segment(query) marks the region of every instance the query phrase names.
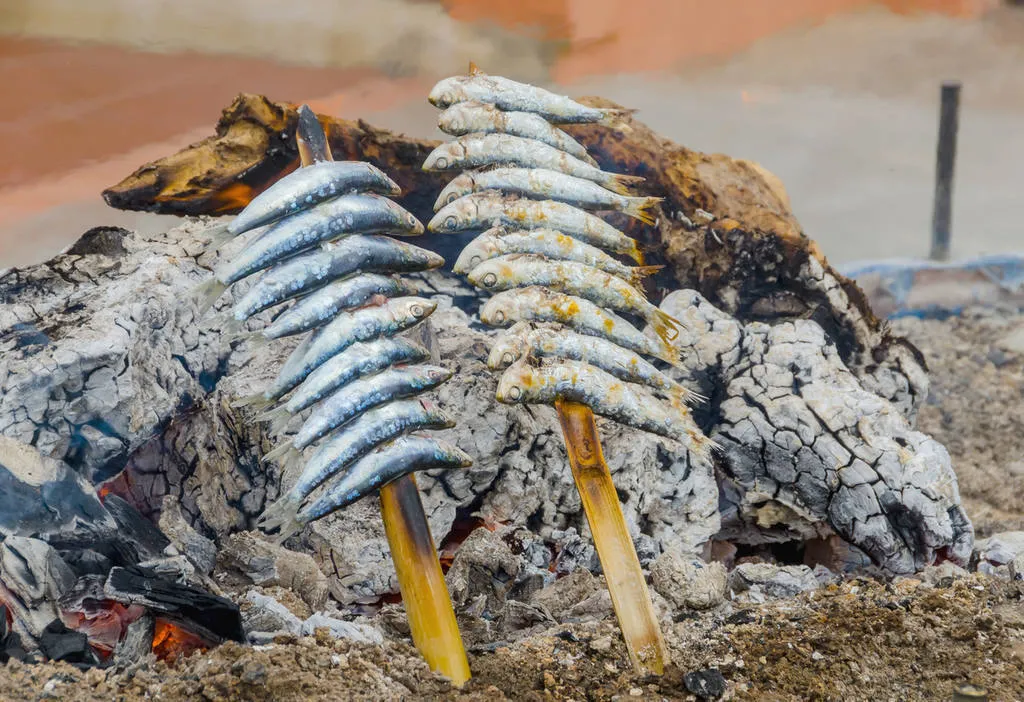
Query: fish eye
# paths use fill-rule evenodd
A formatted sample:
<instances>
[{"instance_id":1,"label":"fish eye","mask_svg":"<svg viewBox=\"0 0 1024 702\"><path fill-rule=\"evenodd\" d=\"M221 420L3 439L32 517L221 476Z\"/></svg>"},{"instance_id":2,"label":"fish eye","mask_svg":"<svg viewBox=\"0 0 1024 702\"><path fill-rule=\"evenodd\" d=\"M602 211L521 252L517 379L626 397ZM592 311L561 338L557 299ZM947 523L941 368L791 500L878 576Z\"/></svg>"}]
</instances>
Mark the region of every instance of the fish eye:
<instances>
[{"instance_id":1,"label":"fish eye","mask_svg":"<svg viewBox=\"0 0 1024 702\"><path fill-rule=\"evenodd\" d=\"M487 273L481 280L482 284L486 287L493 287L497 282L497 276L493 273Z\"/></svg>"},{"instance_id":2,"label":"fish eye","mask_svg":"<svg viewBox=\"0 0 1024 702\"><path fill-rule=\"evenodd\" d=\"M452 215L447 217L444 223L445 228L451 230L455 230L458 224L458 218Z\"/></svg>"},{"instance_id":3,"label":"fish eye","mask_svg":"<svg viewBox=\"0 0 1024 702\"><path fill-rule=\"evenodd\" d=\"M519 400L522 396L522 390L518 386L512 385L508 390L506 394L507 397L512 400Z\"/></svg>"},{"instance_id":4,"label":"fish eye","mask_svg":"<svg viewBox=\"0 0 1024 702\"><path fill-rule=\"evenodd\" d=\"M496 324L501 324L505 322L506 318L505 311L499 310L494 313L493 318Z\"/></svg>"},{"instance_id":5,"label":"fish eye","mask_svg":"<svg viewBox=\"0 0 1024 702\"><path fill-rule=\"evenodd\" d=\"M459 198L459 197L458 193L454 192L449 193L446 203L449 204L453 202Z\"/></svg>"},{"instance_id":6,"label":"fish eye","mask_svg":"<svg viewBox=\"0 0 1024 702\"><path fill-rule=\"evenodd\" d=\"M439 169L446 169L448 166L448 159L445 157L439 157L436 159L435 166Z\"/></svg>"},{"instance_id":7,"label":"fish eye","mask_svg":"<svg viewBox=\"0 0 1024 702\"><path fill-rule=\"evenodd\" d=\"M502 360L503 364L507 365L511 365L516 360L514 356L511 352L505 351L502 356Z\"/></svg>"},{"instance_id":8,"label":"fish eye","mask_svg":"<svg viewBox=\"0 0 1024 702\"><path fill-rule=\"evenodd\" d=\"M425 311L422 305L418 304L414 304L410 309L410 313L415 317L418 318L423 316Z\"/></svg>"},{"instance_id":9,"label":"fish eye","mask_svg":"<svg viewBox=\"0 0 1024 702\"><path fill-rule=\"evenodd\" d=\"M417 221L414 215L410 214L406 217L408 224L415 227L417 223Z\"/></svg>"},{"instance_id":10,"label":"fish eye","mask_svg":"<svg viewBox=\"0 0 1024 702\"><path fill-rule=\"evenodd\" d=\"M474 267L483 261L482 256L478 255L473 255L470 260L470 265Z\"/></svg>"}]
</instances>

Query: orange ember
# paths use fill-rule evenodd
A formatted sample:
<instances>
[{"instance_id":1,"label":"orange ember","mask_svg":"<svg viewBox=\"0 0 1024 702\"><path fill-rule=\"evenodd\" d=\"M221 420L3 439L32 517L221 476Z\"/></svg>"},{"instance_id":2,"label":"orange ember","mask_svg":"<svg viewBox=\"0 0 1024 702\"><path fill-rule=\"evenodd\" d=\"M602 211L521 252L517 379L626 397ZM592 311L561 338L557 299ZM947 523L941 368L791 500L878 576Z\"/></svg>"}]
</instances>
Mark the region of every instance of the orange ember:
<instances>
[{"instance_id":1,"label":"orange ember","mask_svg":"<svg viewBox=\"0 0 1024 702\"><path fill-rule=\"evenodd\" d=\"M158 659L172 663L180 657L186 657L197 651L206 651L210 646L203 638L185 629L166 619L156 618L155 623L152 650Z\"/></svg>"}]
</instances>

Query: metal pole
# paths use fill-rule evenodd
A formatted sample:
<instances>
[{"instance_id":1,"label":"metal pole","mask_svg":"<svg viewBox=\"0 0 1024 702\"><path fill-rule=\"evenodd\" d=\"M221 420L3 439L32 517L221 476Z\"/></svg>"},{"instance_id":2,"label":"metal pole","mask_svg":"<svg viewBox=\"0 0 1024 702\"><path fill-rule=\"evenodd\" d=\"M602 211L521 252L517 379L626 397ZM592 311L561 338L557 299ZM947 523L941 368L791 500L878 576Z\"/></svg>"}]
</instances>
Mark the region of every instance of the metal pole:
<instances>
[{"instance_id":1,"label":"metal pole","mask_svg":"<svg viewBox=\"0 0 1024 702\"><path fill-rule=\"evenodd\" d=\"M961 84L957 82L945 82L941 88L939 132L937 146L936 175L930 259L942 261L948 260L950 248L953 182L959 115Z\"/></svg>"}]
</instances>

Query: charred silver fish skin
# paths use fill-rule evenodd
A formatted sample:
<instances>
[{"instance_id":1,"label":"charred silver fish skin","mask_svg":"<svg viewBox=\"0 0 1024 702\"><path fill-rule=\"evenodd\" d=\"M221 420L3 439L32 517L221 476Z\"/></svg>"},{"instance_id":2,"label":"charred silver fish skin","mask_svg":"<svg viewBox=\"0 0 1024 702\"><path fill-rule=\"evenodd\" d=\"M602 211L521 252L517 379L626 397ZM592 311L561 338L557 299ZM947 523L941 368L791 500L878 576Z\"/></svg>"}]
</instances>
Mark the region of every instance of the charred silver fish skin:
<instances>
[{"instance_id":1,"label":"charred silver fish skin","mask_svg":"<svg viewBox=\"0 0 1024 702\"><path fill-rule=\"evenodd\" d=\"M391 298L415 294L416 289L399 277L374 273L364 273L332 282L301 299L290 309L283 313L262 331L263 336L271 340L300 333L329 322L340 311L352 309L367 304L380 297Z\"/></svg>"},{"instance_id":2,"label":"charred silver fish skin","mask_svg":"<svg viewBox=\"0 0 1024 702\"><path fill-rule=\"evenodd\" d=\"M263 275L234 306L233 313L236 321L243 321L255 314L294 297L313 291L332 281L360 271L376 272L418 272L443 266L443 258L428 250L381 235L352 235L341 240L283 262Z\"/></svg>"},{"instance_id":3,"label":"charred silver fish skin","mask_svg":"<svg viewBox=\"0 0 1024 702\"><path fill-rule=\"evenodd\" d=\"M567 329L554 329L549 327L533 328L524 323L517 323L494 342L487 361L488 367L493 370L504 370L522 358L529 356L541 358L560 358L592 365L623 381L646 386L676 401L683 402L696 398L695 394L666 375L636 353L621 347L601 337L583 335Z\"/></svg>"},{"instance_id":4,"label":"charred silver fish skin","mask_svg":"<svg viewBox=\"0 0 1024 702\"><path fill-rule=\"evenodd\" d=\"M358 193L343 196L320 204L312 209L302 211L275 224L234 258L218 267L214 277L223 284L229 285L247 276L271 266L293 255L320 244L343 236L384 232L396 234L418 235L423 233L423 226L411 213L387 198L372 194Z\"/></svg>"},{"instance_id":5,"label":"charred silver fish skin","mask_svg":"<svg viewBox=\"0 0 1024 702\"><path fill-rule=\"evenodd\" d=\"M438 118L438 126L441 131L453 136L462 136L472 133L503 133L539 141L565 152L590 164L596 166L596 162L578 141L540 116L529 112L513 111L502 111L493 105L474 101L455 103L443 111Z\"/></svg>"},{"instance_id":6,"label":"charred silver fish skin","mask_svg":"<svg viewBox=\"0 0 1024 702\"><path fill-rule=\"evenodd\" d=\"M442 109L461 102L474 101L491 104L503 111L522 111L539 115L550 122L568 124L591 123L614 124L623 114L631 111L588 107L566 96L558 95L545 89L498 76L491 76L478 71L467 76L455 76L441 80L432 89L428 97L431 104Z\"/></svg>"},{"instance_id":7,"label":"charred silver fish skin","mask_svg":"<svg viewBox=\"0 0 1024 702\"><path fill-rule=\"evenodd\" d=\"M362 412L396 399L403 399L438 386L452 376L452 371L439 366L423 364L391 368L375 375L361 378L343 386L327 397L303 425L292 440L292 447L301 450L334 429L346 423Z\"/></svg>"},{"instance_id":8,"label":"charred silver fish skin","mask_svg":"<svg viewBox=\"0 0 1024 702\"><path fill-rule=\"evenodd\" d=\"M413 326L429 316L437 306L434 302L422 298L408 297L390 300L382 305L363 308L350 312L342 312L329 324L316 330L316 339L307 346L300 360L292 364L291 357L282 369L274 383L274 392L286 388L278 397L294 388L325 362L357 342L364 342L398 333Z\"/></svg>"},{"instance_id":9,"label":"charred silver fish skin","mask_svg":"<svg viewBox=\"0 0 1024 702\"><path fill-rule=\"evenodd\" d=\"M594 413L626 425L686 443L705 459L714 445L695 424L687 409L678 405L666 405L639 386L625 383L606 372L589 364L568 360L561 360L535 368L522 361L514 364L505 371L499 381L496 397L499 402L553 404L558 398L587 405Z\"/></svg>"},{"instance_id":10,"label":"charred silver fish skin","mask_svg":"<svg viewBox=\"0 0 1024 702\"><path fill-rule=\"evenodd\" d=\"M500 327L507 326L519 321L544 322L556 322L585 335L600 337L627 349L677 365L681 364L680 351L661 339L648 336L625 320L585 299L553 291L537 286L501 292L491 297L480 309L480 319L486 324Z\"/></svg>"},{"instance_id":11,"label":"charred silver fish skin","mask_svg":"<svg viewBox=\"0 0 1024 702\"><path fill-rule=\"evenodd\" d=\"M644 294L621 279L592 266L573 261L553 260L534 254L510 254L491 259L478 265L467 276L470 283L479 288L495 292L530 286L540 286L588 300L606 309L640 316L647 320L664 339L671 340L678 334L676 321L647 299Z\"/></svg>"},{"instance_id":12,"label":"charred silver fish skin","mask_svg":"<svg viewBox=\"0 0 1024 702\"><path fill-rule=\"evenodd\" d=\"M377 373L397 364L413 364L428 360L431 354L419 344L401 337L385 337L367 342L357 342L328 360L308 376L284 405L288 413L295 414L318 402L345 385L357 379Z\"/></svg>"},{"instance_id":13,"label":"charred silver fish skin","mask_svg":"<svg viewBox=\"0 0 1024 702\"><path fill-rule=\"evenodd\" d=\"M592 266L632 283L636 284L660 268L656 266L644 267L632 267L622 263L598 248L552 229L510 230L499 226L482 233L464 247L453 267L453 272L464 275L485 261L508 254L537 254L552 260L569 260Z\"/></svg>"},{"instance_id":14,"label":"charred silver fish skin","mask_svg":"<svg viewBox=\"0 0 1024 702\"><path fill-rule=\"evenodd\" d=\"M439 469L465 468L472 464L472 460L465 452L446 442L433 438L414 434L400 437L377 448L357 461L337 480L328 487L323 495L300 511L296 520L302 525L325 516L355 501L400 477L416 471Z\"/></svg>"},{"instance_id":15,"label":"charred silver fish skin","mask_svg":"<svg viewBox=\"0 0 1024 702\"><path fill-rule=\"evenodd\" d=\"M280 219L334 198L352 192L369 192L398 197L401 193L400 187L382 171L369 163L354 161L316 162L297 170L279 180L254 198L227 226L228 234L238 235Z\"/></svg>"},{"instance_id":16,"label":"charred silver fish skin","mask_svg":"<svg viewBox=\"0 0 1024 702\"><path fill-rule=\"evenodd\" d=\"M553 229L583 242L611 252L627 255L642 265L643 257L637 242L598 217L567 204L549 200L541 201L502 195L491 191L467 195L445 206L435 214L428 225L428 230L437 233L454 233L500 226L512 229Z\"/></svg>"},{"instance_id":17,"label":"charred silver fish skin","mask_svg":"<svg viewBox=\"0 0 1024 702\"><path fill-rule=\"evenodd\" d=\"M643 181L641 177L606 172L556 148L539 141L501 133L471 134L440 144L427 156L422 167L424 171L443 171L504 164L509 164L528 169L544 169L570 175L602 185L616 192L626 193L628 184Z\"/></svg>"},{"instance_id":18,"label":"charred silver fish skin","mask_svg":"<svg viewBox=\"0 0 1024 702\"><path fill-rule=\"evenodd\" d=\"M418 399L406 399L375 407L352 421L345 431L333 436L319 447L307 463L299 479L289 491L287 498L296 502L301 501L326 480L368 453L374 448L407 432L430 429L440 430L456 426L451 418L431 403Z\"/></svg>"},{"instance_id":19,"label":"charred silver fish skin","mask_svg":"<svg viewBox=\"0 0 1024 702\"><path fill-rule=\"evenodd\" d=\"M646 223L653 224L656 218L650 210L662 199L651 197L631 197L613 192L587 179L544 168L499 167L490 170L462 173L449 182L440 194L434 206L434 211L470 193L491 190L537 199L555 200L588 210L622 211Z\"/></svg>"}]
</instances>

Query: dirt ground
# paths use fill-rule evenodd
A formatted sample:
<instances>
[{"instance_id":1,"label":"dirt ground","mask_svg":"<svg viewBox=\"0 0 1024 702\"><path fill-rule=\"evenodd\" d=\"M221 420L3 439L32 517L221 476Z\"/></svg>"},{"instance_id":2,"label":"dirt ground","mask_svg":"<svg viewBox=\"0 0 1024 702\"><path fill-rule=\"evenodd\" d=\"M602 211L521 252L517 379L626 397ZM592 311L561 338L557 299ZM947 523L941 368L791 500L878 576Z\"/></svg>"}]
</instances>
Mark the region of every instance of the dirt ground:
<instances>
[{"instance_id":1,"label":"dirt ground","mask_svg":"<svg viewBox=\"0 0 1024 702\"><path fill-rule=\"evenodd\" d=\"M230 644L170 666L152 661L124 671L79 671L65 664L30 666L13 663L0 670L0 700L161 700L494 699L699 699L687 691L686 674L715 667L726 681L725 700L950 700L955 688L968 683L986 688L990 700L1024 700L1024 584L977 575L961 578L941 567L889 582L859 578L790 599L757 605L730 603L709 612L676 612L662 620L672 662L664 677L643 679L632 674L618 631L611 618L584 623L568 621L515 642L499 642L471 652L472 681L460 692L430 672L410 645L391 642L380 648L309 638L254 648ZM893 326L920 345L931 369L932 393L918 424L948 445L960 478L960 488L979 535L1024 527L1024 463L1020 460L1024 434L1024 315L975 309L958 318L943 321L899 320Z\"/></svg>"}]
</instances>

